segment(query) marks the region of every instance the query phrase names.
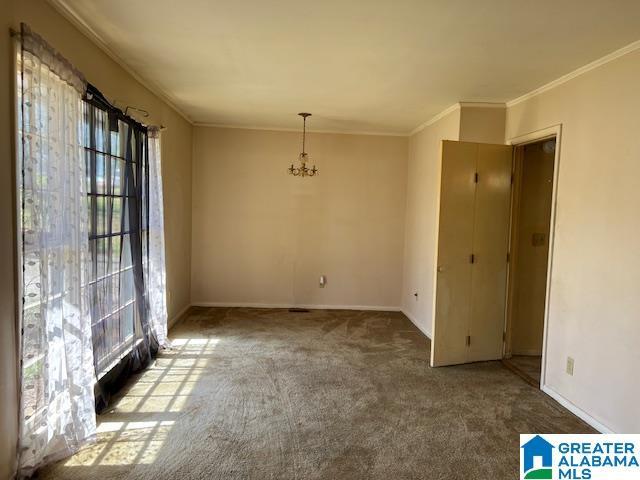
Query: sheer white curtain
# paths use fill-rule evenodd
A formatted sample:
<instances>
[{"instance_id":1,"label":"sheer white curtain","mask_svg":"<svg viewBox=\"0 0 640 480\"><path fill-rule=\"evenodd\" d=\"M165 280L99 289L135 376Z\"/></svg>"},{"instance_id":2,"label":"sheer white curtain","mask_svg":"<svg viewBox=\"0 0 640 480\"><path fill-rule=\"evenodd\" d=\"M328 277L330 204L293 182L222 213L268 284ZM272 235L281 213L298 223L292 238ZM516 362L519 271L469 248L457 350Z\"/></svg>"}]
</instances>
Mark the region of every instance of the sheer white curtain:
<instances>
[{"instance_id":1,"label":"sheer white curtain","mask_svg":"<svg viewBox=\"0 0 640 480\"><path fill-rule=\"evenodd\" d=\"M149 173L149 253L148 269L146 283L149 306L150 323L156 334L160 348L169 346L167 336L166 278L163 203L163 197L161 163L161 136L160 129L156 127L149 127L148 131Z\"/></svg>"},{"instance_id":2,"label":"sheer white curtain","mask_svg":"<svg viewBox=\"0 0 640 480\"><path fill-rule=\"evenodd\" d=\"M29 475L38 467L71 454L95 437L96 425L94 398L95 375L93 365L91 326L87 284L89 267L86 173L81 143L84 79L70 64L40 38L23 25L18 46L18 177L20 249L21 263L21 378L19 466L21 476Z\"/></svg>"}]
</instances>

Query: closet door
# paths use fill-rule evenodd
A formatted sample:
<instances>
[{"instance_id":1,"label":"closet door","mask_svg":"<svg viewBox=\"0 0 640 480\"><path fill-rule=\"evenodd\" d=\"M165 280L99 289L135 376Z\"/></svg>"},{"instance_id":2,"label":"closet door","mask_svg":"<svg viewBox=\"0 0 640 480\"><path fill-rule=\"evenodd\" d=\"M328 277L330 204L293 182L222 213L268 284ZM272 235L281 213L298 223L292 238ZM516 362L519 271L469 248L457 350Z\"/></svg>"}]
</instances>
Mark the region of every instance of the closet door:
<instances>
[{"instance_id":1,"label":"closet door","mask_svg":"<svg viewBox=\"0 0 640 480\"><path fill-rule=\"evenodd\" d=\"M435 302L431 356L431 366L441 366L501 358L505 314L506 278L511 180L512 146L443 141L442 161Z\"/></svg>"},{"instance_id":2,"label":"closet door","mask_svg":"<svg viewBox=\"0 0 640 480\"><path fill-rule=\"evenodd\" d=\"M503 334L505 323L505 311L510 207L512 156L512 147L503 145L478 144L477 169L478 175L476 184L473 247L474 262L472 267L471 302L468 361L496 360L502 358L503 348Z\"/></svg>"},{"instance_id":3,"label":"closet door","mask_svg":"<svg viewBox=\"0 0 640 480\"><path fill-rule=\"evenodd\" d=\"M431 351L431 366L449 365L466 362L468 351L466 340L470 326L471 270L470 256L472 251L474 216L475 178L478 144L443 140L442 151L441 181L437 262L435 320L433 326L433 339Z\"/></svg>"}]
</instances>

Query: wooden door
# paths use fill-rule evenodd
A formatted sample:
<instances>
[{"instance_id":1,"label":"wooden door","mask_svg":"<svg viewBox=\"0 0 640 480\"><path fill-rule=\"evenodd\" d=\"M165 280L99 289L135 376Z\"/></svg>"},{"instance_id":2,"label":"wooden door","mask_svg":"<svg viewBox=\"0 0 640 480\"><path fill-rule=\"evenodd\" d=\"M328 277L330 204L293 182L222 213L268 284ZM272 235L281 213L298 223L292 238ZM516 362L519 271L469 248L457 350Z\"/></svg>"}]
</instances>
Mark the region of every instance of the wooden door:
<instances>
[{"instance_id":1,"label":"wooden door","mask_svg":"<svg viewBox=\"0 0 640 480\"><path fill-rule=\"evenodd\" d=\"M507 277L510 209L512 154L512 146L501 145L479 144L478 155L473 247L474 261L472 269L471 302L468 361L498 360L502 358L503 350L503 334L505 326L505 310Z\"/></svg>"},{"instance_id":2,"label":"wooden door","mask_svg":"<svg viewBox=\"0 0 640 480\"><path fill-rule=\"evenodd\" d=\"M511 146L449 141L443 141L442 161L435 303L431 365L438 366L501 358L503 337L510 202L512 150Z\"/></svg>"},{"instance_id":3,"label":"wooden door","mask_svg":"<svg viewBox=\"0 0 640 480\"><path fill-rule=\"evenodd\" d=\"M477 144L464 142L444 141L442 147L440 206L437 261L435 320L433 326L433 339L431 351L431 366L449 365L466 362L467 356L466 339L468 335L470 315L471 283L471 269L470 256L472 252L473 237L475 192L475 177L477 157Z\"/></svg>"}]
</instances>

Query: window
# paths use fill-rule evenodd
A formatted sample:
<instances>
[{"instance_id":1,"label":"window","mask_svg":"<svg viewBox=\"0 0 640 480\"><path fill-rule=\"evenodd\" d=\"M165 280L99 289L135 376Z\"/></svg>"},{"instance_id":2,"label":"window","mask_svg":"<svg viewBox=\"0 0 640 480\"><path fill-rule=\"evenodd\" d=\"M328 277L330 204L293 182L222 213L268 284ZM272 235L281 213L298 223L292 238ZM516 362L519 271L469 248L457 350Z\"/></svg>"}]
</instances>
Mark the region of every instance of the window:
<instances>
[{"instance_id":1,"label":"window","mask_svg":"<svg viewBox=\"0 0 640 480\"><path fill-rule=\"evenodd\" d=\"M89 219L89 247L91 259L90 277L89 281L95 368L98 380L131 351L136 342L141 342L141 336L136 334L145 322L141 322L141 315L145 315L145 293L142 284L143 251L146 247L147 230L146 201L147 194L146 151L146 132L125 118L119 118L112 113L88 101L85 105L83 132L83 144L86 164Z\"/></svg>"}]
</instances>

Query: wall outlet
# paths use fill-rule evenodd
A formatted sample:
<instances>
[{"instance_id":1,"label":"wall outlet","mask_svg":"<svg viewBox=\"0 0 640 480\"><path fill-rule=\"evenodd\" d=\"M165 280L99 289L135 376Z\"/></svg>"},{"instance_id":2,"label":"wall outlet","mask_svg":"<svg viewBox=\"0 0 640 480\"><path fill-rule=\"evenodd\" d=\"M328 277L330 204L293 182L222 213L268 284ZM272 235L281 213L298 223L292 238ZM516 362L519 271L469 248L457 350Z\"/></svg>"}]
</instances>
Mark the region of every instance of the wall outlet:
<instances>
[{"instance_id":1,"label":"wall outlet","mask_svg":"<svg viewBox=\"0 0 640 480\"><path fill-rule=\"evenodd\" d=\"M569 375L573 376L574 370L574 359L571 357L567 357L566 366L566 373Z\"/></svg>"}]
</instances>

